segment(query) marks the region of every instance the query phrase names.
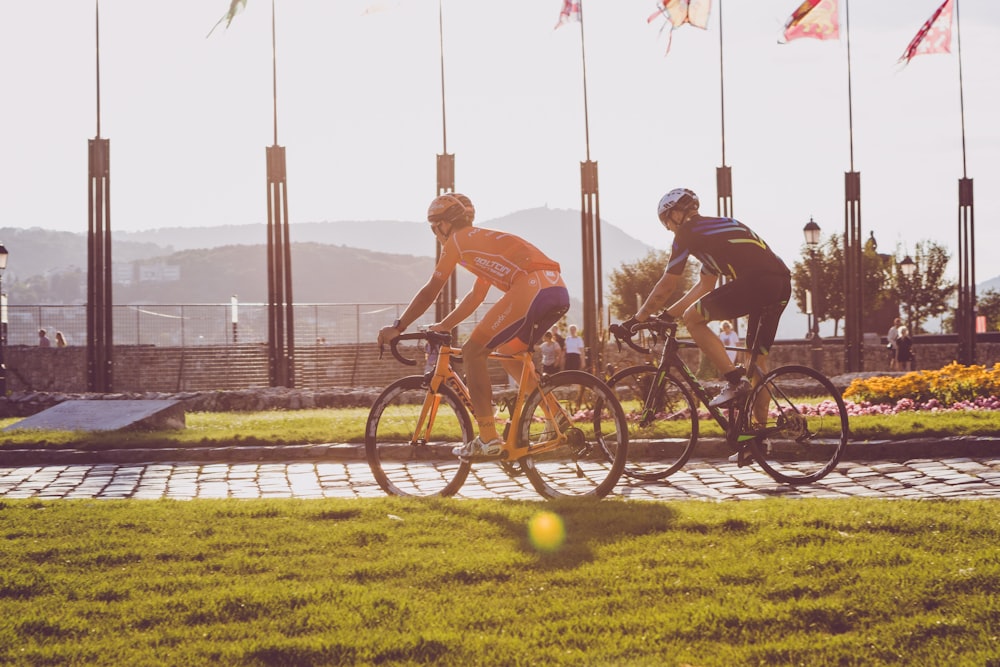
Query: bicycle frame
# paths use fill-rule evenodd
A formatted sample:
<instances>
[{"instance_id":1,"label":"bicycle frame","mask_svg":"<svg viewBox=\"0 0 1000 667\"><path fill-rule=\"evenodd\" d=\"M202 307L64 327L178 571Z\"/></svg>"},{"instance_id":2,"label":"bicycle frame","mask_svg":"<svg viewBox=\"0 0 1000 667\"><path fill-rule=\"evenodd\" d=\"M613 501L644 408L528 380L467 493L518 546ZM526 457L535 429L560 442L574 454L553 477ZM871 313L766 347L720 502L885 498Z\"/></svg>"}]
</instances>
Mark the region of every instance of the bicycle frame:
<instances>
[{"instance_id":1,"label":"bicycle frame","mask_svg":"<svg viewBox=\"0 0 1000 667\"><path fill-rule=\"evenodd\" d=\"M694 348L698 346L692 341L682 341L676 338L676 329L665 331L666 337L657 367L655 378L643 403L643 422L653 417L649 412L655 403L655 399L662 389L665 376L675 369L679 372L674 375L675 379L681 380L691 391L696 399L706 408L709 414L725 432L727 442L735 448L743 442L767 433L748 430L745 417L750 405L733 405L725 408L710 406L712 397L679 355L680 347ZM752 349L730 347L726 349L750 352L750 359L747 366L753 370L751 380L755 387L763 376L763 372L757 365L758 353Z\"/></svg>"},{"instance_id":2,"label":"bicycle frame","mask_svg":"<svg viewBox=\"0 0 1000 667\"><path fill-rule=\"evenodd\" d=\"M461 360L461 349L442 344L439 348L434 370L429 380L429 391L418 419L418 426L413 437L416 442L419 434L430 428L433 423L440 400L439 391L443 384L455 392L474 419L475 414L466 384L452 368L450 363L452 359ZM540 454L556 449L566 440L557 415L563 415L569 421L558 402L543 400L541 404L544 412L555 428L555 437L529 446L520 444L517 429L504 428L503 460L507 462L516 461L526 456ZM543 381L538 376L530 350L509 355L496 352L490 353L490 358L498 360L515 360L521 362L521 376L518 383L517 394L512 407L509 424L519 424L526 400L530 394L524 387L541 388Z\"/></svg>"}]
</instances>

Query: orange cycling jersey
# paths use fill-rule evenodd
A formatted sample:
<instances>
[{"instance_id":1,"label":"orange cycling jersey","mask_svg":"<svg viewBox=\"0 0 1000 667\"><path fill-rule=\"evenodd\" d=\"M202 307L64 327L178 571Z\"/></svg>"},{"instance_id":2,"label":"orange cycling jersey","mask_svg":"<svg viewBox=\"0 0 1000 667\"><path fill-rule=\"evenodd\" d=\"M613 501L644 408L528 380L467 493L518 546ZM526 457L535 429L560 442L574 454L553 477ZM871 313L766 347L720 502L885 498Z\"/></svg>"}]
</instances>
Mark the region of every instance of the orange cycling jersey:
<instances>
[{"instance_id":1,"label":"orange cycling jersey","mask_svg":"<svg viewBox=\"0 0 1000 667\"><path fill-rule=\"evenodd\" d=\"M469 226L454 231L442 247L442 251L434 276L447 277L459 263L475 275L506 293L518 278L539 270L560 271L560 265L549 258L537 248L516 235L489 229Z\"/></svg>"}]
</instances>

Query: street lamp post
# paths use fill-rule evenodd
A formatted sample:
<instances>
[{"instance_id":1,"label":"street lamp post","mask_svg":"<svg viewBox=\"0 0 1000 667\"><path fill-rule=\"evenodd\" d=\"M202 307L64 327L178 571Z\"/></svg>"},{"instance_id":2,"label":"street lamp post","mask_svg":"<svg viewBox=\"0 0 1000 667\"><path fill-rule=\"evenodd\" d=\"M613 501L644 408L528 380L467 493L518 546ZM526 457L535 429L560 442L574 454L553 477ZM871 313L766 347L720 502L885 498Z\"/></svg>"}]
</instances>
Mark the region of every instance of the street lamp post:
<instances>
[{"instance_id":1,"label":"street lamp post","mask_svg":"<svg viewBox=\"0 0 1000 667\"><path fill-rule=\"evenodd\" d=\"M809 222L803 227L803 232L810 255L810 278L811 286L808 294L807 307L811 319L810 328L812 366L817 370L821 370L823 350L819 335L818 314L819 275L817 251L820 242L821 232L820 226L810 217Z\"/></svg>"},{"instance_id":2,"label":"street lamp post","mask_svg":"<svg viewBox=\"0 0 1000 667\"><path fill-rule=\"evenodd\" d=\"M232 295L231 300L231 314L232 336L232 341L234 345L238 342L238 300L236 295Z\"/></svg>"},{"instance_id":3,"label":"street lamp post","mask_svg":"<svg viewBox=\"0 0 1000 667\"><path fill-rule=\"evenodd\" d=\"M7 342L8 315L7 306L7 298L2 289L2 275L7 266L8 252L4 245L0 241L0 396L5 396L7 392L7 380L4 353Z\"/></svg>"},{"instance_id":4,"label":"street lamp post","mask_svg":"<svg viewBox=\"0 0 1000 667\"><path fill-rule=\"evenodd\" d=\"M912 318L910 301L912 297L909 280L916 273L917 265L909 255L906 255L900 263L898 267L907 283L907 314L906 323L908 327L912 327Z\"/></svg>"}]
</instances>

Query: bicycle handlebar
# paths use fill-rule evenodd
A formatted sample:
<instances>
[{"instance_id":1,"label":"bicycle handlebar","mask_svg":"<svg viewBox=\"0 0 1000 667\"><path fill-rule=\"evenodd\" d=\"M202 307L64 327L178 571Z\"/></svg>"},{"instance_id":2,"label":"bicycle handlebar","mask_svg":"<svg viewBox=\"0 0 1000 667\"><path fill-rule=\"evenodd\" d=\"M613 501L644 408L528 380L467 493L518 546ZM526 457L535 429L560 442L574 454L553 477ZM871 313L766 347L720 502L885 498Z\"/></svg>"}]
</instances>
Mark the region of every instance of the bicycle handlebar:
<instances>
[{"instance_id":1,"label":"bicycle handlebar","mask_svg":"<svg viewBox=\"0 0 1000 667\"><path fill-rule=\"evenodd\" d=\"M620 352L622 342L626 343L630 348L642 354L652 354L652 348L645 348L633 342L632 336L642 330L649 330L653 336L653 344L656 344L657 335L664 336L671 338L675 337L678 326L676 320L655 317L643 322L635 324L630 331L621 324L612 325L608 330L615 338Z\"/></svg>"},{"instance_id":2,"label":"bicycle handlebar","mask_svg":"<svg viewBox=\"0 0 1000 667\"><path fill-rule=\"evenodd\" d=\"M392 354L400 363L410 366L414 366L418 363L416 360L405 357L400 353L397 346L400 342L408 340L427 340L435 349L443 345L450 345L451 341L451 333L427 330L407 334L403 334L393 339L390 343L390 350ZM383 358L384 346L380 346L379 351L379 359Z\"/></svg>"}]
</instances>

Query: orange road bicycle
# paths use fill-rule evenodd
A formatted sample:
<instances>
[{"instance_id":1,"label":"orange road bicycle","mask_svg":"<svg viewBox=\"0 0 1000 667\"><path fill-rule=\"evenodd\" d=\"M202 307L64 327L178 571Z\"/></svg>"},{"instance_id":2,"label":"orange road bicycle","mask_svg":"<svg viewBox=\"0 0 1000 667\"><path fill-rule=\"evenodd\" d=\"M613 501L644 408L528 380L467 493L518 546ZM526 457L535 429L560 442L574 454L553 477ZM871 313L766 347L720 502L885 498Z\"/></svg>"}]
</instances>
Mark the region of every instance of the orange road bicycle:
<instances>
[{"instance_id":1,"label":"orange road bicycle","mask_svg":"<svg viewBox=\"0 0 1000 667\"><path fill-rule=\"evenodd\" d=\"M679 355L680 348L697 346L693 341L677 339L677 323L672 320L653 318L633 328L652 332L653 345L662 338L658 364L635 365L615 373L608 382L629 412L631 448L625 474L631 478L647 481L662 479L681 469L693 453L700 432L699 402L707 408L707 416L719 425L731 450L737 453L740 467L755 460L767 474L777 481L795 486L816 482L835 468L845 449L849 433L848 414L841 394L827 377L810 367L793 365L781 366L763 374L758 368L756 351L733 347L727 349L749 351L752 389L746 398L720 407L709 407L712 396ZM653 354L653 350L633 343L632 334L619 325L610 327L620 348L622 341L641 354Z\"/></svg>"},{"instance_id":2,"label":"orange road bicycle","mask_svg":"<svg viewBox=\"0 0 1000 667\"><path fill-rule=\"evenodd\" d=\"M603 381L584 371L566 371L539 377L529 349L522 353L507 356L494 352L490 358L520 360L523 368L514 401L500 401L500 410L510 412L503 428L504 446L499 459L490 459L511 477L524 474L538 493L547 498L590 496L604 497L615 487L625 466L629 432L621 405ZM375 401L369 413L365 435L366 458L380 487L388 494L402 496L450 496L459 491L471 471L472 462L453 456L452 449L475 438L472 406L465 383L453 366L461 360L461 348L452 347L450 333L424 331L401 335L390 343L393 356L402 363L413 366L421 352L413 342L426 343L437 352L433 367L424 374L404 377L390 384ZM522 388L537 385L528 393Z\"/></svg>"}]
</instances>

